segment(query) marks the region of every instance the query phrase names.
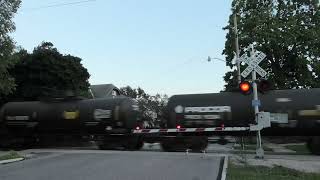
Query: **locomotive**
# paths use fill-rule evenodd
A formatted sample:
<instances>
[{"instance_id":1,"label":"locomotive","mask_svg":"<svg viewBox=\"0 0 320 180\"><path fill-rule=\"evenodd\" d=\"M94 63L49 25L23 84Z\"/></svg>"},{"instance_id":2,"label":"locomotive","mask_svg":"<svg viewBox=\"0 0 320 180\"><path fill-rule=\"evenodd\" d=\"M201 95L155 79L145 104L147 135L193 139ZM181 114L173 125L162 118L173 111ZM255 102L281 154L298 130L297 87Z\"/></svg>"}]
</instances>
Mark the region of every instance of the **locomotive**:
<instances>
[{"instance_id":1,"label":"locomotive","mask_svg":"<svg viewBox=\"0 0 320 180\"><path fill-rule=\"evenodd\" d=\"M123 96L116 96L118 97L91 99L67 98L58 98L47 101L15 102L10 102L6 104L1 108L0 119L0 125L2 130L1 143L9 145L13 143L21 145L29 145L48 135L52 135L56 136L63 135L84 136L88 135L96 137L98 144L101 149L105 149L113 143L109 142L110 138L116 139L117 144L127 149L139 149L142 145L142 141L131 135L131 130L139 125L139 114L137 102L133 99Z\"/></svg>"}]
</instances>

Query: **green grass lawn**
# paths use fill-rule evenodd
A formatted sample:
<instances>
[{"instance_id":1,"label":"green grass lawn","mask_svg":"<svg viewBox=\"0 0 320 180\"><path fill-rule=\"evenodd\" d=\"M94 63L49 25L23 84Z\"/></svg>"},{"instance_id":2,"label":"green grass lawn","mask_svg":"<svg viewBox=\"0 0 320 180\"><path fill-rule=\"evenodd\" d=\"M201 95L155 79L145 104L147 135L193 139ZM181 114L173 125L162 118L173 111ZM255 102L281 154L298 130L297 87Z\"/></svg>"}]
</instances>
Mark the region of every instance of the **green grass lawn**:
<instances>
[{"instance_id":1,"label":"green grass lawn","mask_svg":"<svg viewBox=\"0 0 320 180\"><path fill-rule=\"evenodd\" d=\"M230 163L229 164L227 172L227 180L319 180L320 178L320 174L312 173L306 173L278 166L272 168L261 166L251 166L247 165L241 166Z\"/></svg>"},{"instance_id":2,"label":"green grass lawn","mask_svg":"<svg viewBox=\"0 0 320 180\"><path fill-rule=\"evenodd\" d=\"M307 147L307 146L306 144L303 144L299 145L289 145L285 146L285 148L296 151L297 153L304 154L311 154L311 153Z\"/></svg>"},{"instance_id":3,"label":"green grass lawn","mask_svg":"<svg viewBox=\"0 0 320 180\"><path fill-rule=\"evenodd\" d=\"M18 158L22 158L22 156L18 154L18 153L14 151L10 151L9 153L4 155L0 156L0 160L5 160Z\"/></svg>"}]
</instances>

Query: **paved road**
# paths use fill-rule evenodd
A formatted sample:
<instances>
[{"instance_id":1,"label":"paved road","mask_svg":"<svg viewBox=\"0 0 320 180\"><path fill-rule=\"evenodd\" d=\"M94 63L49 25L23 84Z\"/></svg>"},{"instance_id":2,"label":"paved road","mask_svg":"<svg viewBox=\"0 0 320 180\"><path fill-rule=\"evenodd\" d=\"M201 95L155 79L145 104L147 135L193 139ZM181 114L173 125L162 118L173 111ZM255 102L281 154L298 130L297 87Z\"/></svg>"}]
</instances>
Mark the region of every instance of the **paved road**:
<instances>
[{"instance_id":1,"label":"paved road","mask_svg":"<svg viewBox=\"0 0 320 180\"><path fill-rule=\"evenodd\" d=\"M209 153L228 153L232 151L232 146L234 145L230 143L225 145L213 144L209 144L207 148L206 147L206 152ZM159 143L150 144L146 142L141 150L142 151L158 151L158 152L162 151L162 149Z\"/></svg>"},{"instance_id":2,"label":"paved road","mask_svg":"<svg viewBox=\"0 0 320 180\"><path fill-rule=\"evenodd\" d=\"M139 152L117 151L78 150L47 150L37 150L31 159L23 161L0 166L0 180L55 180L84 180L88 179L93 180L97 179L118 180L168 180L172 179L177 180L212 180L216 179L218 175L221 157L199 154L172 153L158 152Z\"/></svg>"}]
</instances>

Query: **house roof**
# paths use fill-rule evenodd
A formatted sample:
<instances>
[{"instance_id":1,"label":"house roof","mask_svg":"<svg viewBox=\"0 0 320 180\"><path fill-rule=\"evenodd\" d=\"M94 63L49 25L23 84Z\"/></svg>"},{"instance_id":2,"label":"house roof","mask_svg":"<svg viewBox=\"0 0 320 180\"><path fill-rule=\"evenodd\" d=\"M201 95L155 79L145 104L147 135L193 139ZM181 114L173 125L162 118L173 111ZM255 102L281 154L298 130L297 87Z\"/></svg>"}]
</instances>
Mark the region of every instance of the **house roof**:
<instances>
[{"instance_id":1,"label":"house roof","mask_svg":"<svg viewBox=\"0 0 320 180\"><path fill-rule=\"evenodd\" d=\"M119 93L117 94L121 94L119 89L115 86L112 84L100 84L96 85L91 85L90 88L94 99L95 98L99 98L112 97L113 95L113 91L115 91Z\"/></svg>"}]
</instances>

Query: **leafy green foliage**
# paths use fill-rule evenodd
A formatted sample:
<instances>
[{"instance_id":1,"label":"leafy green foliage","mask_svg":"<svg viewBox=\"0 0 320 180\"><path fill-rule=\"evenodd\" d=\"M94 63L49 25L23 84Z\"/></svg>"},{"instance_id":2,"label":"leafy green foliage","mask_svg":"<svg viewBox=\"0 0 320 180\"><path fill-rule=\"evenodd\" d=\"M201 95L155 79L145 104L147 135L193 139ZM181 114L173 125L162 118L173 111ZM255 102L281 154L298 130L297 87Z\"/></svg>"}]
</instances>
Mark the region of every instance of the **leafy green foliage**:
<instances>
[{"instance_id":1,"label":"leafy green foliage","mask_svg":"<svg viewBox=\"0 0 320 180\"><path fill-rule=\"evenodd\" d=\"M9 153L4 155L0 156L0 161L3 160L14 159L18 158L22 158L24 157L20 155L15 151L10 151Z\"/></svg>"},{"instance_id":2,"label":"leafy green foliage","mask_svg":"<svg viewBox=\"0 0 320 180\"><path fill-rule=\"evenodd\" d=\"M80 58L69 55L61 55L56 48L54 48L52 43L48 42L43 42L41 45L35 48L32 54L30 54L24 50L21 50L15 54L18 60L15 66L10 70L16 81L17 88L14 94L14 98L25 100L35 100L41 97L59 97L67 95L68 92L72 92L75 95L87 95L84 93L88 92L89 84L88 80L90 76L86 68L82 66Z\"/></svg>"},{"instance_id":3,"label":"leafy green foliage","mask_svg":"<svg viewBox=\"0 0 320 180\"><path fill-rule=\"evenodd\" d=\"M127 87L121 87L120 90L123 95L136 99L145 98L143 99L148 99L150 95L146 94L144 90L139 87L136 89L131 88L130 86L125 86Z\"/></svg>"},{"instance_id":4,"label":"leafy green foliage","mask_svg":"<svg viewBox=\"0 0 320 180\"><path fill-rule=\"evenodd\" d=\"M168 96L167 95L163 95L157 94L154 96L148 95L150 94L145 93L145 91L139 87L136 89L131 88L130 86L128 86L120 88L121 93L126 96L136 99L138 102L140 111L142 114L142 121L146 122L148 124L152 127L156 126L160 126L161 121L164 117L165 113L165 107L168 100Z\"/></svg>"},{"instance_id":5,"label":"leafy green foliage","mask_svg":"<svg viewBox=\"0 0 320 180\"><path fill-rule=\"evenodd\" d=\"M261 63L262 67L268 72L268 79L273 83L275 88L279 89L302 88L311 88L320 87L320 25L320 17L319 0L313 0L308 1L302 0L284 0L286 1L274 0L267 1L261 0L234 0L232 4L232 13L229 19L229 24L223 29L228 30L226 38L225 48L222 54L226 55L227 64L231 69L235 66L231 62L234 57L235 45L234 41L235 37L233 26L233 20L234 14L237 14L238 24L238 32L241 55L247 51L243 50L253 43L258 51L264 52L267 56L266 60ZM226 82L225 88L227 91L237 86L236 78L236 71L232 70L226 73L224 79ZM246 66L242 64L241 68L243 71Z\"/></svg>"},{"instance_id":6,"label":"leafy green foliage","mask_svg":"<svg viewBox=\"0 0 320 180\"><path fill-rule=\"evenodd\" d=\"M8 71L8 67L9 69L13 64L13 57L11 56L13 52L14 46L15 48L14 43L9 34L10 33L14 32L15 28L15 26L12 20L20 5L21 1L19 0L8 0L4 1L0 1L0 96L5 96L9 94L14 90L15 86L14 80L10 75Z\"/></svg>"}]
</instances>

